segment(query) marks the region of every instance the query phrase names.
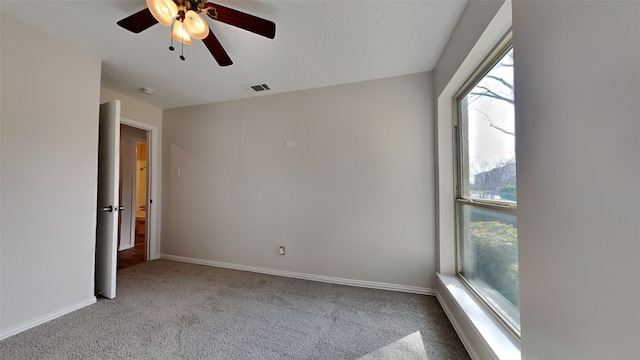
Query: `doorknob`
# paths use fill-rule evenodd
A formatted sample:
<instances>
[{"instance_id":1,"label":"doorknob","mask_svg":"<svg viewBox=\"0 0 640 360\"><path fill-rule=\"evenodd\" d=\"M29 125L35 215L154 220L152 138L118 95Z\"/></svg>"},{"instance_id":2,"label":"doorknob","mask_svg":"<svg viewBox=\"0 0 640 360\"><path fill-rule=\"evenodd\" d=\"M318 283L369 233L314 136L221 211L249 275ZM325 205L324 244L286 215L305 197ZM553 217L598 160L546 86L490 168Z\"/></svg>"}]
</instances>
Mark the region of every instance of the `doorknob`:
<instances>
[{"instance_id":1,"label":"doorknob","mask_svg":"<svg viewBox=\"0 0 640 360\"><path fill-rule=\"evenodd\" d=\"M124 210L124 206L120 205L121 206L117 206L114 210L119 211L117 210L122 211Z\"/></svg>"},{"instance_id":2,"label":"doorknob","mask_svg":"<svg viewBox=\"0 0 640 360\"><path fill-rule=\"evenodd\" d=\"M112 205L109 205L109 206L101 208L101 211L104 212L113 212L113 210L114 210Z\"/></svg>"}]
</instances>

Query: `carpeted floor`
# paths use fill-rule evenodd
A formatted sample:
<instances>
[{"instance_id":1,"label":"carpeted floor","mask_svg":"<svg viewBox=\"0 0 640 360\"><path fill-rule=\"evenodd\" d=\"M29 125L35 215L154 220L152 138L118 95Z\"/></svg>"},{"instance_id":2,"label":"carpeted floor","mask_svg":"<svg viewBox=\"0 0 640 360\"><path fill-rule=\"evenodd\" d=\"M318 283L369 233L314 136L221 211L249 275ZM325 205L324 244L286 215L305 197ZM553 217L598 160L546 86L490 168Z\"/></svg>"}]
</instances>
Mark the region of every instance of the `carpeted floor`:
<instances>
[{"instance_id":1,"label":"carpeted floor","mask_svg":"<svg viewBox=\"0 0 640 360\"><path fill-rule=\"evenodd\" d=\"M322 283L162 260L155 260L118 271L117 299L113 300L102 299L95 304L9 338L0 342L0 359L260 359L418 359L425 360L470 359L435 297Z\"/></svg>"}]
</instances>

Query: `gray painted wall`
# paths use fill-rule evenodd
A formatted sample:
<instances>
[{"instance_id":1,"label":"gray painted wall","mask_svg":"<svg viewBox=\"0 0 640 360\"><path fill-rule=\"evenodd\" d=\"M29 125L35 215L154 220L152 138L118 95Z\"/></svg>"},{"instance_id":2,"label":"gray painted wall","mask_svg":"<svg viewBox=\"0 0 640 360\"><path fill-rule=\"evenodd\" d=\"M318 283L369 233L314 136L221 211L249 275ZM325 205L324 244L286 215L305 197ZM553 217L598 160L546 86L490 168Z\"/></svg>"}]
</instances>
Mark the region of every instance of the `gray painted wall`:
<instances>
[{"instance_id":1,"label":"gray painted wall","mask_svg":"<svg viewBox=\"0 0 640 360\"><path fill-rule=\"evenodd\" d=\"M298 273L427 288L432 288L435 269L432 116L432 73L422 73L413 75L215 104L165 110L163 120L164 192L162 253L166 254ZM286 245L288 255L278 256L278 245ZM295 140L296 147L285 148L285 140Z\"/></svg>"},{"instance_id":2,"label":"gray painted wall","mask_svg":"<svg viewBox=\"0 0 640 360\"><path fill-rule=\"evenodd\" d=\"M640 1L549 2L514 1L513 6L515 61L519 215L518 222L520 259L522 339L523 359L640 359L640 311L638 307L640 270L637 265L637 257L640 252L639 192L640 166L640 109L638 98L640 91Z\"/></svg>"},{"instance_id":3,"label":"gray painted wall","mask_svg":"<svg viewBox=\"0 0 640 360\"><path fill-rule=\"evenodd\" d=\"M1 23L2 82L1 89L1 168L0 283L0 335L39 319L94 301L94 269L97 169L98 110L100 87L100 59L80 51L48 35L26 26L2 14Z\"/></svg>"},{"instance_id":4,"label":"gray painted wall","mask_svg":"<svg viewBox=\"0 0 640 360\"><path fill-rule=\"evenodd\" d=\"M504 0L470 0L467 4L459 20L446 45L434 70L434 86L435 96L439 96L454 74L459 68L469 53L476 45L479 39L486 30L487 26L504 2Z\"/></svg>"},{"instance_id":5,"label":"gray painted wall","mask_svg":"<svg viewBox=\"0 0 640 360\"><path fill-rule=\"evenodd\" d=\"M631 1L577 1L514 1L512 18L514 35L518 173L518 225L522 336L522 359L635 359L640 357L640 312L637 305L640 294L637 255L640 251L640 227L638 223L640 192L636 191L640 172L640 126L637 96L640 92L640 29L637 19L640 14L640 3ZM469 54L477 55L477 41L491 19L486 12L492 4L472 1L468 5L435 71L437 97L453 77L452 64L461 64ZM445 172L439 174L439 184L452 183L452 168L445 167ZM453 243L452 231L439 241ZM454 269L448 263L445 272Z\"/></svg>"},{"instance_id":6,"label":"gray painted wall","mask_svg":"<svg viewBox=\"0 0 640 360\"><path fill-rule=\"evenodd\" d=\"M162 109L158 108L109 89L102 87L100 94L100 102L103 103L111 101L116 99L121 101L121 116L133 120L145 123L157 127L160 131L162 127Z\"/></svg>"}]
</instances>

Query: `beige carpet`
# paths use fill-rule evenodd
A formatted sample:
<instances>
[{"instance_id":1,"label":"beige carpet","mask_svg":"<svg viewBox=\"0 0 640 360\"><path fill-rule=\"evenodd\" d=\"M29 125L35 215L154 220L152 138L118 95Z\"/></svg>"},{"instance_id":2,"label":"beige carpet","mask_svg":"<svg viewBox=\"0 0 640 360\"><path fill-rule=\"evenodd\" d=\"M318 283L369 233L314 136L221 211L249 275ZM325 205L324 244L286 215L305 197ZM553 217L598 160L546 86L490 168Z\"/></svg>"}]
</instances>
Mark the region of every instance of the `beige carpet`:
<instances>
[{"instance_id":1,"label":"beige carpet","mask_svg":"<svg viewBox=\"0 0 640 360\"><path fill-rule=\"evenodd\" d=\"M162 260L156 260L118 271L118 295L116 300L105 300L4 340L0 344L0 359L329 359L419 359L423 360L470 359L435 297L322 283Z\"/></svg>"}]
</instances>

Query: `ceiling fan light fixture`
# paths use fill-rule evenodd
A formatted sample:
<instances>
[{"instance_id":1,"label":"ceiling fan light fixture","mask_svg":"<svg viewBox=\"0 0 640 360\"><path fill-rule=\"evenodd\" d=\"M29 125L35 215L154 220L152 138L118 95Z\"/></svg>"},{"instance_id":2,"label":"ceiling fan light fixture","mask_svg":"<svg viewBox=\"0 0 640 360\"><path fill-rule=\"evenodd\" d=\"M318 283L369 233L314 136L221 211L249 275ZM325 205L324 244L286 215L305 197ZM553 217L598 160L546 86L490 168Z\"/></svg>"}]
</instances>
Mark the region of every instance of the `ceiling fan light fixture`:
<instances>
[{"instance_id":1,"label":"ceiling fan light fixture","mask_svg":"<svg viewBox=\"0 0 640 360\"><path fill-rule=\"evenodd\" d=\"M120 27L137 34L159 23L170 27L169 35L171 40L169 50L174 51L174 39L182 44L181 49L180 59L185 61L184 52L184 44L192 45L191 37L201 39L205 46L220 66L230 66L233 62L207 23L199 17L206 15L214 20L245 30L270 39L275 39L276 26L274 22L224 6L211 3L206 0L146 0L148 7L137 12L117 22Z\"/></svg>"},{"instance_id":2,"label":"ceiling fan light fixture","mask_svg":"<svg viewBox=\"0 0 640 360\"><path fill-rule=\"evenodd\" d=\"M174 19L178 13L178 9L176 4L171 0L146 0L147 6L156 20L161 24L165 26L170 26Z\"/></svg>"},{"instance_id":3,"label":"ceiling fan light fixture","mask_svg":"<svg viewBox=\"0 0 640 360\"><path fill-rule=\"evenodd\" d=\"M209 35L209 29L208 25L205 20L201 18L199 14L192 10L186 11L185 17L183 23L185 31L189 34L192 38L201 40L205 38Z\"/></svg>"},{"instance_id":4,"label":"ceiling fan light fixture","mask_svg":"<svg viewBox=\"0 0 640 360\"><path fill-rule=\"evenodd\" d=\"M183 23L179 21L175 21L173 25L173 27L170 37L182 43L187 45L192 46L193 44L190 37L188 33L184 30Z\"/></svg>"}]
</instances>

